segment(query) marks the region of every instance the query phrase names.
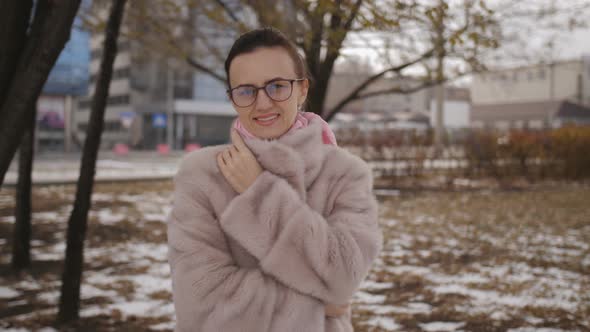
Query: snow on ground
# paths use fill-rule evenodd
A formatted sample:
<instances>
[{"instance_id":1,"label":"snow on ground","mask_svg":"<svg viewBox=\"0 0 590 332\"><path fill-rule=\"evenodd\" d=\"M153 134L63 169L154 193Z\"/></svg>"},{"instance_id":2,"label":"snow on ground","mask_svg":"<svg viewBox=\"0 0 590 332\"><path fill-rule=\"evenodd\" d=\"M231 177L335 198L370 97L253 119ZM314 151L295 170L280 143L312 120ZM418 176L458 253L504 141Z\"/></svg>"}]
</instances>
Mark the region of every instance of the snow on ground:
<instances>
[{"instance_id":1,"label":"snow on ground","mask_svg":"<svg viewBox=\"0 0 590 332\"><path fill-rule=\"evenodd\" d=\"M128 156L117 156L107 152L101 151L101 155L97 161L95 180L100 181L133 180L152 179L167 179L172 177L177 170L178 164L184 154L177 151L169 155L158 155L157 153L143 152L135 152ZM77 181L79 174L80 157L72 154L64 156L63 160L56 158L35 160L32 175L33 183L38 184L67 183L74 183ZM4 183L10 185L14 185L18 177L17 164L15 160L6 174Z\"/></svg>"},{"instance_id":2,"label":"snow on ground","mask_svg":"<svg viewBox=\"0 0 590 332\"><path fill-rule=\"evenodd\" d=\"M352 300L354 331L545 331L582 331L590 329L590 321L586 314L590 311L590 261L588 208L581 203L590 190L576 192L554 190L525 198L497 193L437 194L408 195L398 192L381 192L380 221L385 237L383 250ZM139 324L145 329L171 331L174 326L174 309L172 304L165 230L166 217L170 210L171 184L154 183L140 185L134 184L99 186L93 197L93 209L90 215L85 254L86 266L81 292L81 316L83 320L108 317L117 330L127 330L126 324ZM28 275L11 282L0 280L0 313L13 313L1 319L13 325L0 325L0 330L19 331L20 326L34 322L41 324L56 314L56 305L59 299L60 271ZM63 260L65 247L63 239L73 193L71 187L49 186L36 190L37 200L55 198L62 202L34 213L32 251L34 261L59 262ZM0 230L3 234L0 264L9 264L10 231L15 220L4 212L0 217ZM0 212L13 204L7 192L0 192ZM17 310L32 305L36 310Z\"/></svg>"},{"instance_id":3,"label":"snow on ground","mask_svg":"<svg viewBox=\"0 0 590 332\"><path fill-rule=\"evenodd\" d=\"M587 263L590 252L587 245L590 233L575 232L574 229L588 229L590 212L583 197L589 198L590 190L585 189L579 192L530 193L531 196L485 192L469 193L424 194L407 198L403 195L383 193L381 226L385 234L384 249L368 277L355 297L355 325L367 331L474 331L480 330L499 331L530 331L547 327L561 327L565 330L577 331L590 330L590 269ZM395 327L386 328L375 323L387 317L395 322ZM379 285L393 285L388 288Z\"/></svg>"}]
</instances>

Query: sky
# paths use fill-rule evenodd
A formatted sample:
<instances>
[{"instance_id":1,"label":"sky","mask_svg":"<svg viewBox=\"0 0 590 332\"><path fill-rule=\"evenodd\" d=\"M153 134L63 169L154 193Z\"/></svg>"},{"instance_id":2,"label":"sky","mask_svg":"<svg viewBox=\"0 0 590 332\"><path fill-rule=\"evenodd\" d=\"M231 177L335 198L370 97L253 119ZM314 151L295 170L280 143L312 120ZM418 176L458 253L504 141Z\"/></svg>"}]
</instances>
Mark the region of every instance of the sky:
<instances>
[{"instance_id":1,"label":"sky","mask_svg":"<svg viewBox=\"0 0 590 332\"><path fill-rule=\"evenodd\" d=\"M510 67L517 64L533 63L575 59L578 59L585 55L590 57L590 23L586 23L587 27L569 31L565 29L558 30L543 28L538 22L534 16L526 20L522 18L509 23L512 25L504 25L502 29L516 31L524 39L522 43L512 45L502 51L509 50L514 54L526 54L527 60L520 59L516 60L509 56L504 55L503 60L489 63L496 67ZM507 13L519 10L527 10L541 4L553 2L556 6L564 6L571 13L553 16L549 19L541 22L556 22L562 25L573 17L583 22L585 17L590 17L590 7L583 12L577 12L571 9L584 4L590 6L590 0L569 0L565 1L545 0L532 0L517 2L508 2L508 5L501 5L500 8L508 8ZM383 61L384 56L377 54L373 49L358 47L371 37L364 37L355 41L354 38L349 39L356 47L345 50L341 53L345 56L339 59L341 63L345 61L346 56L358 57L362 58L372 66L375 71L385 68L387 64ZM497 5L506 0L488 0L487 2L490 6ZM545 43L550 39L554 40L553 50L549 49ZM393 52L391 56L394 60L399 59L399 55ZM379 39L373 39L370 44L380 44ZM413 70L406 74L413 74ZM527 4L518 7L522 3Z\"/></svg>"}]
</instances>

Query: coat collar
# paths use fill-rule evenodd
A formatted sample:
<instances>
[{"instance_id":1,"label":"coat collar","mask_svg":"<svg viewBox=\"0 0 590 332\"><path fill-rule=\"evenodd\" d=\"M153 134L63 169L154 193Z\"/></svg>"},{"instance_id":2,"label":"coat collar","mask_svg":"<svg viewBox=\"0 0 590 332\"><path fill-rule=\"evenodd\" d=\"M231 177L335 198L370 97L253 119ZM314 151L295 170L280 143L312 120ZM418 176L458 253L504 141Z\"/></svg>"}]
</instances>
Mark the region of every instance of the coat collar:
<instances>
[{"instance_id":1,"label":"coat collar","mask_svg":"<svg viewBox=\"0 0 590 332\"><path fill-rule=\"evenodd\" d=\"M262 168L283 178L295 189L301 198L305 201L306 197L306 190L313 182L319 174L323 164L325 152L325 146L322 140L322 125L320 121L312 119L307 126L290 132L274 140L263 140L259 139L243 138L244 142L250 149L256 157Z\"/></svg>"}]
</instances>

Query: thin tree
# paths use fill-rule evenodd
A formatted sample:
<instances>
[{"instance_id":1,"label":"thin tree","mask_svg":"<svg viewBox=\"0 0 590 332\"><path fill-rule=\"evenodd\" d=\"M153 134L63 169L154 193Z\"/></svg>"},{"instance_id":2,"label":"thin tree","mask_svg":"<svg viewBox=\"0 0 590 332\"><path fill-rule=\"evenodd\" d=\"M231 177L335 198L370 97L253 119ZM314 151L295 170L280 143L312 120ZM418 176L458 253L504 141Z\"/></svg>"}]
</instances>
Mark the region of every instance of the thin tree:
<instances>
[{"instance_id":1,"label":"thin tree","mask_svg":"<svg viewBox=\"0 0 590 332\"><path fill-rule=\"evenodd\" d=\"M91 197L93 189L97 156L104 125L104 116L114 64L117 53L117 41L124 12L126 0L113 0L108 17L105 34L104 44L99 73L92 101L89 125L83 149L80 173L77 184L77 189L73 209L68 221L66 255L62 277L61 294L59 304L58 323L67 323L79 318L80 296L80 288L83 271L84 253L84 245L89 211L91 207Z\"/></svg>"},{"instance_id":2,"label":"thin tree","mask_svg":"<svg viewBox=\"0 0 590 332\"><path fill-rule=\"evenodd\" d=\"M33 104L34 111L28 113L29 117L28 121L29 125L24 134L20 145L18 171L18 178L16 191L15 222L13 232L12 255L12 259L11 263L14 270L18 272L31 267L31 256L30 252L31 232L31 202L32 180L32 167L33 163L36 119L36 104Z\"/></svg>"},{"instance_id":3,"label":"thin tree","mask_svg":"<svg viewBox=\"0 0 590 332\"><path fill-rule=\"evenodd\" d=\"M29 0L17 1L0 1L0 8L0 44L2 48L0 55L0 187L3 183L5 175L26 129L29 125L28 120L44 84L51 70L69 38L72 25L80 4L81 0L43 1L37 1L32 19L31 15L33 1Z\"/></svg>"}]
</instances>

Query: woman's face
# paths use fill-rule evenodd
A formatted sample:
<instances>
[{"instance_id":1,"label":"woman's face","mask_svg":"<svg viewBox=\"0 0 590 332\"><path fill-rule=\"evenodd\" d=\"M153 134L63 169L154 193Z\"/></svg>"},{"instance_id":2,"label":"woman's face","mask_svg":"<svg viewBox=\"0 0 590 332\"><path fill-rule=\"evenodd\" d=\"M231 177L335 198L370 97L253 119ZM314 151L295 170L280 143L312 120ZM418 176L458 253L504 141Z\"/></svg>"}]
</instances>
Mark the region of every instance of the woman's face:
<instances>
[{"instance_id":1,"label":"woman's face","mask_svg":"<svg viewBox=\"0 0 590 332\"><path fill-rule=\"evenodd\" d=\"M243 126L251 133L260 138L276 138L287 132L294 122L297 114L298 108L305 100L309 85L308 79L293 83L293 90L290 97L283 101L275 101L269 98L263 89L258 90L256 99L252 105L245 107L238 107L234 102L233 106ZM229 68L230 84L232 89L242 85L253 85L257 87L261 87L278 78L289 80L301 78L295 73L295 65L288 52L281 47L260 47L251 52L238 55L232 61ZM275 120L263 121L275 116Z\"/></svg>"}]
</instances>

